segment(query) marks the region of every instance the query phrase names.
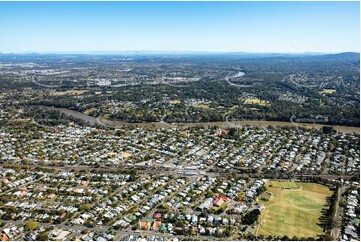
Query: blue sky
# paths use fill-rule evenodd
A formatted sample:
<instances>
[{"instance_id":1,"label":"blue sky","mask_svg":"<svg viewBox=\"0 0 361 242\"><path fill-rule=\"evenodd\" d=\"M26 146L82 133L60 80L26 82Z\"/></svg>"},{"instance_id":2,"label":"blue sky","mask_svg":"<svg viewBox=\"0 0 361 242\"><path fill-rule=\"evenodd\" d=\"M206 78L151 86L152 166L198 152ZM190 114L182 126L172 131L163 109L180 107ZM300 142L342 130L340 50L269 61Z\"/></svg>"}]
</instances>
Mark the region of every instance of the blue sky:
<instances>
[{"instance_id":1,"label":"blue sky","mask_svg":"<svg viewBox=\"0 0 361 242\"><path fill-rule=\"evenodd\" d=\"M13 52L36 51L40 52L53 51L111 51L134 50L184 51L269 52L329 52L360 51L360 9L359 2L0 2L0 52Z\"/></svg>"}]
</instances>

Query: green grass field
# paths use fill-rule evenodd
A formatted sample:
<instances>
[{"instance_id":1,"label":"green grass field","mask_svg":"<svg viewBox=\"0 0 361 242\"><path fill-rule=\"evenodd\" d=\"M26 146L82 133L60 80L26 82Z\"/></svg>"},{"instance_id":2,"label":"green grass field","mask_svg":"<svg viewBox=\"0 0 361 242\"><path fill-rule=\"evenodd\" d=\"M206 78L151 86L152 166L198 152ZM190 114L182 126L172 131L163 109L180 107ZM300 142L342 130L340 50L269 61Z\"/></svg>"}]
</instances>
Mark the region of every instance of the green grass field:
<instances>
[{"instance_id":1,"label":"green grass field","mask_svg":"<svg viewBox=\"0 0 361 242\"><path fill-rule=\"evenodd\" d=\"M293 182L288 182L274 181L270 181L270 183L273 187L280 188L299 188L299 185L298 187L297 183Z\"/></svg>"},{"instance_id":2,"label":"green grass field","mask_svg":"<svg viewBox=\"0 0 361 242\"><path fill-rule=\"evenodd\" d=\"M262 100L258 98L246 98L248 99L244 100L244 104L254 104L262 106L269 106L269 101Z\"/></svg>"},{"instance_id":3,"label":"green grass field","mask_svg":"<svg viewBox=\"0 0 361 242\"><path fill-rule=\"evenodd\" d=\"M207 104L195 104L197 105L193 105L193 107L197 108L210 109L214 109L209 107L211 106Z\"/></svg>"},{"instance_id":4,"label":"green grass field","mask_svg":"<svg viewBox=\"0 0 361 242\"><path fill-rule=\"evenodd\" d=\"M331 196L332 194L328 187L319 184L309 183L294 183L299 189L281 189L277 187L268 187L274 181L266 183L267 191L273 194L267 202L259 200L261 201L258 201L266 206L260 217L260 223L257 227L254 233L258 235L262 234L266 236L270 235L275 236L282 236L286 235L290 237L296 236L300 238L303 237L316 237L322 233L322 228L317 225L319 217L321 216L321 210L325 207L326 201L326 197Z\"/></svg>"},{"instance_id":5,"label":"green grass field","mask_svg":"<svg viewBox=\"0 0 361 242\"><path fill-rule=\"evenodd\" d=\"M223 209L224 209L228 206L227 205L225 201L220 207L214 206L211 207L211 211L213 212L217 212L218 210L222 208Z\"/></svg>"}]
</instances>

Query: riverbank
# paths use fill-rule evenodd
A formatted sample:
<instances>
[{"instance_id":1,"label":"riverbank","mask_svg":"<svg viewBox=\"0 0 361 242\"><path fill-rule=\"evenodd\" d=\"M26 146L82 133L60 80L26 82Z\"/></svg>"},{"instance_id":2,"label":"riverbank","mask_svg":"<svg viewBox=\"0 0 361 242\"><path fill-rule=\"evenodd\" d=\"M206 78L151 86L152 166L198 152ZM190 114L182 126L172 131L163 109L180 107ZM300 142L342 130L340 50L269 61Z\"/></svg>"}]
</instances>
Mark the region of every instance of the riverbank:
<instances>
[{"instance_id":1,"label":"riverbank","mask_svg":"<svg viewBox=\"0 0 361 242\"><path fill-rule=\"evenodd\" d=\"M263 128L269 126L302 127L307 128L320 129L324 126L331 126L329 125L306 123L285 122L277 121L236 121L228 122L224 121L214 122L208 122L186 123L167 123L162 121L160 122L129 123L125 122L115 121L110 121L105 119L93 117L83 113L68 109L64 108L59 108L44 106L36 106L49 110L56 110L67 115L80 119L93 125L97 124L100 125L113 128L120 128L126 126L132 126L144 127L151 128L149 127L164 128L176 128L174 127L182 128L198 126L208 127L211 126L218 126L224 128L232 127L251 126L261 127ZM343 126L337 126L332 126L334 130L345 133L350 133L354 132L359 134L361 129L357 127Z\"/></svg>"}]
</instances>

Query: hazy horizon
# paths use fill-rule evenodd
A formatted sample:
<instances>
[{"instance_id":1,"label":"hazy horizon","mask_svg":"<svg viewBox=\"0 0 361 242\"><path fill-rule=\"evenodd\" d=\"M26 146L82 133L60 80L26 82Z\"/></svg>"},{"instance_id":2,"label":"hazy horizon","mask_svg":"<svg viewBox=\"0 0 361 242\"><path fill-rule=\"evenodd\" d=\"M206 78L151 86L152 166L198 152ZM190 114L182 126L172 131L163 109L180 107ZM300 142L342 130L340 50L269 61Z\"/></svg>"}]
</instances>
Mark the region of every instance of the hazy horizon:
<instances>
[{"instance_id":1,"label":"hazy horizon","mask_svg":"<svg viewBox=\"0 0 361 242\"><path fill-rule=\"evenodd\" d=\"M212 54L223 54L256 55L322 55L339 54L350 53L359 54L361 53L356 51L334 52L241 52L243 51L236 52L214 51L190 51L186 50L182 51L174 50L165 51L159 50L119 50L121 51L115 50L86 50L82 51L33 51L11 52L0 52L0 54L11 55L11 54L18 55L26 55L37 54L42 55L53 54L57 54L61 55L62 54L66 55L68 54L95 55L110 54L108 55L127 54L199 54L203 55Z\"/></svg>"}]
</instances>

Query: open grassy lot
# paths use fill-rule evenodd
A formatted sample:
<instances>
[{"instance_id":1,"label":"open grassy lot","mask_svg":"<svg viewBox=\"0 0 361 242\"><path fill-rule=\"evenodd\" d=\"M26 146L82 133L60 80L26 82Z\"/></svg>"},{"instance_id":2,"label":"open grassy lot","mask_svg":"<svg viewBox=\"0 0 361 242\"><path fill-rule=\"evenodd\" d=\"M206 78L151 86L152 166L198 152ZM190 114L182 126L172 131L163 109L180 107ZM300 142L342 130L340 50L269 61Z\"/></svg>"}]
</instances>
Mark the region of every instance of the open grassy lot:
<instances>
[{"instance_id":1,"label":"open grassy lot","mask_svg":"<svg viewBox=\"0 0 361 242\"><path fill-rule=\"evenodd\" d=\"M261 204L263 201L267 201L271 198L272 194L271 192L266 192L262 193L258 198L258 200Z\"/></svg>"},{"instance_id":2,"label":"open grassy lot","mask_svg":"<svg viewBox=\"0 0 361 242\"><path fill-rule=\"evenodd\" d=\"M172 104L177 104L181 103L181 100L170 100L169 103Z\"/></svg>"},{"instance_id":3,"label":"open grassy lot","mask_svg":"<svg viewBox=\"0 0 361 242\"><path fill-rule=\"evenodd\" d=\"M124 152L120 155L124 158L127 158L132 156L134 155L128 152Z\"/></svg>"},{"instance_id":4,"label":"open grassy lot","mask_svg":"<svg viewBox=\"0 0 361 242\"><path fill-rule=\"evenodd\" d=\"M334 89L323 89L323 91L319 93L322 94L331 94L337 91Z\"/></svg>"},{"instance_id":5,"label":"open grassy lot","mask_svg":"<svg viewBox=\"0 0 361 242\"><path fill-rule=\"evenodd\" d=\"M301 187L296 183L294 182L290 182L286 181L284 182L278 181L270 181L270 183L273 187L280 188L297 188Z\"/></svg>"},{"instance_id":6,"label":"open grassy lot","mask_svg":"<svg viewBox=\"0 0 361 242\"><path fill-rule=\"evenodd\" d=\"M266 185L267 189L266 193L271 191L272 195L268 201L258 201L265 205L265 210L261 212L259 224L254 232L254 233L258 235L262 234L266 236L270 235L277 236L282 236L286 235L290 237L296 236L300 238L303 237L316 237L322 233L322 228L317 224L318 220L321 215L321 210L325 207L326 201L326 197L331 196L332 194L328 187L319 184L309 183L294 183L300 188L296 189L284 189L276 187L268 187L272 183L267 181Z\"/></svg>"},{"instance_id":7,"label":"open grassy lot","mask_svg":"<svg viewBox=\"0 0 361 242\"><path fill-rule=\"evenodd\" d=\"M220 209L222 209L220 208L224 209L228 206L227 205L225 201L220 207L214 206L212 206L211 210L212 212L216 212Z\"/></svg>"},{"instance_id":8,"label":"open grassy lot","mask_svg":"<svg viewBox=\"0 0 361 242\"><path fill-rule=\"evenodd\" d=\"M214 108L210 108L210 105L206 104L195 104L197 105L193 105L193 107L197 108L212 109Z\"/></svg>"},{"instance_id":9,"label":"open grassy lot","mask_svg":"<svg viewBox=\"0 0 361 242\"><path fill-rule=\"evenodd\" d=\"M244 104L254 104L262 106L268 106L269 104L269 102L267 101L256 98L247 98L244 102Z\"/></svg>"},{"instance_id":10,"label":"open grassy lot","mask_svg":"<svg viewBox=\"0 0 361 242\"><path fill-rule=\"evenodd\" d=\"M56 96L71 95L79 95L89 91L90 90L68 90L66 91L56 91L51 93L51 95Z\"/></svg>"}]
</instances>

